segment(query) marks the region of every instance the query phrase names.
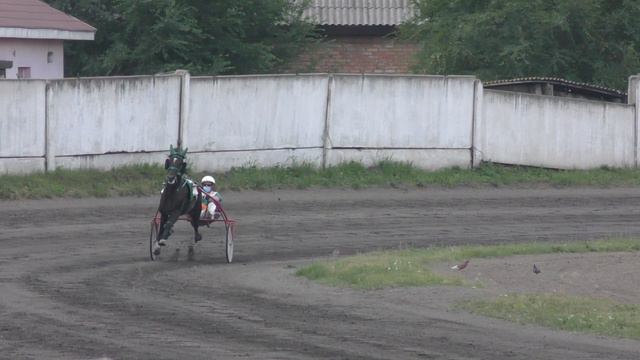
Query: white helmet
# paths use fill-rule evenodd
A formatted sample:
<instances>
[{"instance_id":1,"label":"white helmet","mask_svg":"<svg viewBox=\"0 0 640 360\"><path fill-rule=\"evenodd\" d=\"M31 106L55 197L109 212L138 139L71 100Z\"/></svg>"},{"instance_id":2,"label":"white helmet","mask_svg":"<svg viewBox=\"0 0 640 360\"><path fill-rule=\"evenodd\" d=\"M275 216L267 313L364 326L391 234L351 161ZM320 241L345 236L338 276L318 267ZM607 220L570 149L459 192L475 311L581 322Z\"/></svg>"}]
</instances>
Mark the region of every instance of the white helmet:
<instances>
[{"instance_id":1,"label":"white helmet","mask_svg":"<svg viewBox=\"0 0 640 360\"><path fill-rule=\"evenodd\" d=\"M201 183L204 183L209 182L213 184L215 184L215 179L211 176L207 175L202 178Z\"/></svg>"}]
</instances>

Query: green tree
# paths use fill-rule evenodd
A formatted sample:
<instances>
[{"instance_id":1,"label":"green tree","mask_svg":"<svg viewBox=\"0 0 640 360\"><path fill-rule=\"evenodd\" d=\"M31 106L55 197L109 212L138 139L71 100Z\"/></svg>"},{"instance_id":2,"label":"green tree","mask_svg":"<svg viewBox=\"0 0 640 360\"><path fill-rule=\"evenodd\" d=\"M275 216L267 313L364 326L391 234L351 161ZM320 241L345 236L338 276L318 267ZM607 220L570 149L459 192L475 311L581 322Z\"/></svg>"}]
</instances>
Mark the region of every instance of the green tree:
<instances>
[{"instance_id":1,"label":"green tree","mask_svg":"<svg viewBox=\"0 0 640 360\"><path fill-rule=\"evenodd\" d=\"M264 73L276 68L313 41L313 25L301 19L304 2L293 2L289 0L59 0L47 0L52 6L84 21L97 28L95 41L75 41L65 43L65 73L70 76L117 75L144 74L185 69L196 75Z\"/></svg>"},{"instance_id":2,"label":"green tree","mask_svg":"<svg viewBox=\"0 0 640 360\"><path fill-rule=\"evenodd\" d=\"M400 28L401 36L421 42L421 49L415 70L419 72L441 74L473 74L484 80L491 80L527 76L548 76L565 78L570 80L594 83L617 88L626 88L627 77L640 71L640 33L635 22L640 14L640 2L631 0L414 0L420 15Z\"/></svg>"}]
</instances>

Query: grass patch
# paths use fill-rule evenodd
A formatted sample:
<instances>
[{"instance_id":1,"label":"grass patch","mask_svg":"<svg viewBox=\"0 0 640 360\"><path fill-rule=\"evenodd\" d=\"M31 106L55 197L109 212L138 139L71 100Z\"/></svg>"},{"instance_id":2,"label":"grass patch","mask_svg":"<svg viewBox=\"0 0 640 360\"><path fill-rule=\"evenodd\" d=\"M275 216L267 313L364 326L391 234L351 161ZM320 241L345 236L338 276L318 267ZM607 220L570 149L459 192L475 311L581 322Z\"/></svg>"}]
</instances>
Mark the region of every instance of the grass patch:
<instances>
[{"instance_id":1,"label":"grass patch","mask_svg":"<svg viewBox=\"0 0 640 360\"><path fill-rule=\"evenodd\" d=\"M303 189L313 187L348 188L362 188L374 186L389 187L405 186L428 187L543 185L559 187L568 186L640 186L640 169L614 169L604 168L584 171L574 170L554 170L529 167L508 166L486 163L475 169L452 168L433 171L421 170L407 163L384 160L371 167L366 167L359 163L351 162L321 169L308 164L298 164L288 167L261 168L254 166L234 168L227 172L213 174L218 181L220 190ZM26 175L0 175L0 199L16 199L62 197L97 197L157 194L164 178L164 169L158 165L139 165L119 168L108 171L88 170L58 170L51 172ZM204 175L205 171L196 171L190 174L192 178L198 180Z\"/></svg>"},{"instance_id":2,"label":"grass patch","mask_svg":"<svg viewBox=\"0 0 640 360\"><path fill-rule=\"evenodd\" d=\"M336 286L344 286L362 289L376 289L390 287L440 285L466 285L461 279L453 276L449 277L440 276L432 272L429 268L431 264L442 262L457 263L466 259L538 254L563 253L612 252L616 251L625 252L640 250L640 239L613 239L605 240L566 243L562 244L554 243L535 243L474 246L439 247L420 249L412 249L375 252L353 256L331 261L320 261L297 271L296 274L321 283Z\"/></svg>"},{"instance_id":3,"label":"grass patch","mask_svg":"<svg viewBox=\"0 0 640 360\"><path fill-rule=\"evenodd\" d=\"M474 300L461 303L458 307L476 314L507 320L523 324L535 324L561 330L587 332L601 335L640 339L640 306L618 304L610 301L580 298L574 298L548 294L540 295L517 295L505 295L493 301L481 300Z\"/></svg>"},{"instance_id":4,"label":"grass patch","mask_svg":"<svg viewBox=\"0 0 640 360\"><path fill-rule=\"evenodd\" d=\"M558 244L552 243L538 243L474 246L440 247L425 249L412 249L376 252L348 257L337 260L316 262L297 271L297 275L328 285L352 287L358 289L376 289L390 287L440 285L467 285L461 278L440 276L428 270L430 265L437 262L457 263L465 259L497 257L537 254L601 252L627 252L640 250L640 239L612 239L604 240ZM609 301L584 298L575 298L556 295L515 295L503 295L496 300L472 300L459 303L456 307L477 314L511 321L524 324L535 324L561 330L588 332L600 335L640 339L640 305L631 305L619 304Z\"/></svg>"},{"instance_id":5,"label":"grass patch","mask_svg":"<svg viewBox=\"0 0 640 360\"><path fill-rule=\"evenodd\" d=\"M416 286L439 285L463 285L462 279L438 276L429 269L425 260L409 251L396 251L394 252L379 252L354 256L341 260L326 262L318 262L297 271L296 275L306 277L324 284L336 286L347 286L360 289L375 289L393 286Z\"/></svg>"},{"instance_id":6,"label":"grass patch","mask_svg":"<svg viewBox=\"0 0 640 360\"><path fill-rule=\"evenodd\" d=\"M440 276L428 270L430 265L439 262L458 263L465 259L483 258L538 254L599 252L631 252L640 250L640 239L611 239L594 241L563 243L537 243L473 246L439 247L424 249L412 249L376 252L348 257L337 260L316 262L297 271L295 274L327 285L351 287L358 289L376 289L390 287L441 285L468 285L461 278ZM472 300L459 303L456 307L474 313L524 324L535 324L561 330L588 332L601 335L640 339L640 305L625 305L603 300L567 297L556 295L516 295L503 295L496 300Z\"/></svg>"}]
</instances>

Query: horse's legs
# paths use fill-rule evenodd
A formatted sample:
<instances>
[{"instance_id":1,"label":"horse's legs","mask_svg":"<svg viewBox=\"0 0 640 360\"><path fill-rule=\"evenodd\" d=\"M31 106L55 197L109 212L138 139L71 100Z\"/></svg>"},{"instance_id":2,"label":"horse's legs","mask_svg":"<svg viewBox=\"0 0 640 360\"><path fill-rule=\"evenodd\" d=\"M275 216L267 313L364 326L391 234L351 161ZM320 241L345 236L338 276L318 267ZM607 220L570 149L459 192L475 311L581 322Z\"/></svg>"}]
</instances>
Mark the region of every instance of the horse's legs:
<instances>
[{"instance_id":1,"label":"horse's legs","mask_svg":"<svg viewBox=\"0 0 640 360\"><path fill-rule=\"evenodd\" d=\"M164 239L165 232L165 228L167 221L168 215L164 213L161 213L160 220L160 222L158 230L158 240L159 244L164 245L165 243Z\"/></svg>"},{"instance_id":2,"label":"horse's legs","mask_svg":"<svg viewBox=\"0 0 640 360\"><path fill-rule=\"evenodd\" d=\"M194 239L195 243L199 242L202 238L202 237L198 230L201 210L200 207L200 201L201 203L200 197L198 197L196 203L192 206L190 212L189 210L190 221L192 226L194 230Z\"/></svg>"},{"instance_id":3,"label":"horse's legs","mask_svg":"<svg viewBox=\"0 0 640 360\"><path fill-rule=\"evenodd\" d=\"M198 217L194 218L192 217L191 224L194 230L194 240L196 243L200 241L202 239L202 235L200 234L198 230L199 224L199 215L198 213Z\"/></svg>"},{"instance_id":4,"label":"horse's legs","mask_svg":"<svg viewBox=\"0 0 640 360\"><path fill-rule=\"evenodd\" d=\"M159 245L164 245L166 239L171 235L173 226L177 220L180 214L177 211L168 215L163 215L161 221L161 229L162 231L159 237L161 241L159 241Z\"/></svg>"},{"instance_id":5,"label":"horse's legs","mask_svg":"<svg viewBox=\"0 0 640 360\"><path fill-rule=\"evenodd\" d=\"M195 202L189 211L190 218L191 220L191 224L194 230L194 242L196 243L200 241L202 237L198 230L201 210L201 196L199 193Z\"/></svg>"}]
</instances>

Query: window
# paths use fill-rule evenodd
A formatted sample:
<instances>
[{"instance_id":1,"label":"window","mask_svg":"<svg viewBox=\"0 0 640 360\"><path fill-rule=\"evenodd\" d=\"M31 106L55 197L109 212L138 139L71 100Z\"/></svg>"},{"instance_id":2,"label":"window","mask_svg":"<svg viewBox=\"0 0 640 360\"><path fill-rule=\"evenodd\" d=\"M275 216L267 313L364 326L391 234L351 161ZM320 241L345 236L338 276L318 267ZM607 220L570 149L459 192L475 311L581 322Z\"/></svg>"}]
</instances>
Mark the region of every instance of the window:
<instances>
[{"instance_id":1,"label":"window","mask_svg":"<svg viewBox=\"0 0 640 360\"><path fill-rule=\"evenodd\" d=\"M47 63L53 63L53 59L54 53L53 51L48 51L47 56Z\"/></svg>"},{"instance_id":2,"label":"window","mask_svg":"<svg viewBox=\"0 0 640 360\"><path fill-rule=\"evenodd\" d=\"M31 68L29 67L18 67L18 71L17 76L19 79L27 79L31 78Z\"/></svg>"},{"instance_id":3,"label":"window","mask_svg":"<svg viewBox=\"0 0 640 360\"><path fill-rule=\"evenodd\" d=\"M6 69L11 68L12 68L13 64L13 62L12 61L4 60L0 60L0 79L2 79L6 78Z\"/></svg>"}]
</instances>

